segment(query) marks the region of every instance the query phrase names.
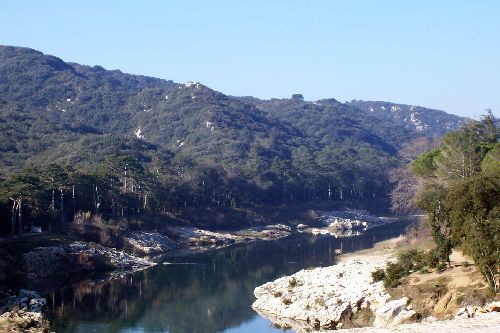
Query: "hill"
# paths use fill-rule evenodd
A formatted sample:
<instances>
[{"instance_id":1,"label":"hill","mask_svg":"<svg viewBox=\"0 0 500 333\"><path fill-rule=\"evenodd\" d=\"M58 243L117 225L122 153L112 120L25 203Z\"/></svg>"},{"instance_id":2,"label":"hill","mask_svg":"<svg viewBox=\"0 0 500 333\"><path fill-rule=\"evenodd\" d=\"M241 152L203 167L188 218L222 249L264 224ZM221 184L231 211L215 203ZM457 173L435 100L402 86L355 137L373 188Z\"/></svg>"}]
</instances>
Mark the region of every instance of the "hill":
<instances>
[{"instance_id":1,"label":"hill","mask_svg":"<svg viewBox=\"0 0 500 333\"><path fill-rule=\"evenodd\" d=\"M157 211L185 210L191 208L212 208L217 210L330 201L338 205L354 205L377 210L388 209L392 186L387 172L399 165L398 152L414 140L429 136L441 136L445 131L457 129L465 119L441 111L381 102L361 102L340 103L333 98L310 102L296 95L289 99L262 100L249 97L233 97L215 91L199 83L180 84L160 79L123 73L119 71L70 63L28 48L0 46L0 177L9 180L23 167L32 166L40 175L53 162L84 174L105 174L115 177L111 187L140 194L146 210ZM126 167L135 163L136 169L128 174L138 185L129 190L123 172ZM115 204L109 197L103 196L100 212L110 215ZM144 201L148 195L155 200ZM93 207L90 203L80 207Z\"/></svg>"}]
</instances>

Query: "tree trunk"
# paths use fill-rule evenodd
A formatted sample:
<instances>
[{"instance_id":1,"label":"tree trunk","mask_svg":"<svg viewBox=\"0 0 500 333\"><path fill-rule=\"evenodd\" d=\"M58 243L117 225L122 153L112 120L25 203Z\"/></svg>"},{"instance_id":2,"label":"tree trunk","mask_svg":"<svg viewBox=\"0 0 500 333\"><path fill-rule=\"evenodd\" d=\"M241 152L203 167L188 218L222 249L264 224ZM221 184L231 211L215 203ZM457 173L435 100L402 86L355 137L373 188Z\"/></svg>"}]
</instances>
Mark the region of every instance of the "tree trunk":
<instances>
[{"instance_id":1,"label":"tree trunk","mask_svg":"<svg viewBox=\"0 0 500 333\"><path fill-rule=\"evenodd\" d=\"M76 208L75 193L75 187L73 184L72 188L72 192L73 208L73 217L76 213Z\"/></svg>"},{"instance_id":2,"label":"tree trunk","mask_svg":"<svg viewBox=\"0 0 500 333\"><path fill-rule=\"evenodd\" d=\"M11 223L11 235L14 235L15 231L16 214L17 202L15 199L11 199L13 200L12 212Z\"/></svg>"},{"instance_id":3,"label":"tree trunk","mask_svg":"<svg viewBox=\"0 0 500 333\"><path fill-rule=\"evenodd\" d=\"M65 222L64 205L64 192L62 188L60 190L60 201L61 199L60 205L61 215L60 219L61 225L61 229L64 226Z\"/></svg>"},{"instance_id":4,"label":"tree trunk","mask_svg":"<svg viewBox=\"0 0 500 333\"><path fill-rule=\"evenodd\" d=\"M52 196L51 200L52 208L52 213L51 220L49 224L49 231L52 231L54 226L55 220L55 191L56 190L52 189ZM53 179L52 180L53 182Z\"/></svg>"},{"instance_id":5,"label":"tree trunk","mask_svg":"<svg viewBox=\"0 0 500 333\"><path fill-rule=\"evenodd\" d=\"M22 235L22 231L23 233L22 226L22 199L19 199L18 202L18 231L20 238Z\"/></svg>"}]
</instances>

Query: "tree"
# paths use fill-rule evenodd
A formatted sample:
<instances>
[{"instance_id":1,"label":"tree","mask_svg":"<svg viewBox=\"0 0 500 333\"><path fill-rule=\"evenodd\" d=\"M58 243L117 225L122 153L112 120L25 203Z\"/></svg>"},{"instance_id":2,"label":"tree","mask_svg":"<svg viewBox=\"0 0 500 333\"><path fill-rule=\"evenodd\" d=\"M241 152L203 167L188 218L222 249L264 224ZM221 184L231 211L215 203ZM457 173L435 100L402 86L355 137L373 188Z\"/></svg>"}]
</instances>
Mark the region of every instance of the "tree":
<instances>
[{"instance_id":1,"label":"tree","mask_svg":"<svg viewBox=\"0 0 500 333\"><path fill-rule=\"evenodd\" d=\"M4 181L1 187L0 197L3 202L9 201L12 203L11 220L11 233L14 234L17 226L17 231L20 237L23 233L24 223L25 220L31 221L31 214L39 216L43 214L44 206L44 189L43 184L38 176L39 172L37 169L31 168L25 168L18 173L13 175Z\"/></svg>"},{"instance_id":2,"label":"tree","mask_svg":"<svg viewBox=\"0 0 500 333\"><path fill-rule=\"evenodd\" d=\"M495 127L493 118L491 114L483 117L482 121L469 124L460 130L446 135L441 146L418 157L412 164L411 169L419 179L420 185L417 202L418 206L427 212L427 220L441 260L449 261L449 255L453 247L461 247L465 253L471 255L479 268L495 292L499 290L500 243L500 168L496 150L498 146L499 132Z\"/></svg>"}]
</instances>

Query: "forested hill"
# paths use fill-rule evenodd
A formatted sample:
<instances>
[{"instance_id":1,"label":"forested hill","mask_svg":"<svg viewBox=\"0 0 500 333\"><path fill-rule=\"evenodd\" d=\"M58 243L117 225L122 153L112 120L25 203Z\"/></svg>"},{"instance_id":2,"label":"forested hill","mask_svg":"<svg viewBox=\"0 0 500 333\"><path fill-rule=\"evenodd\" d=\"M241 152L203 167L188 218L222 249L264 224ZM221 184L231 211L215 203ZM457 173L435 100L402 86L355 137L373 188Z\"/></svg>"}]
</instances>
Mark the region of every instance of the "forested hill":
<instances>
[{"instance_id":1,"label":"forested hill","mask_svg":"<svg viewBox=\"0 0 500 333\"><path fill-rule=\"evenodd\" d=\"M406 129L418 132L423 135L431 136L436 135L443 136L446 132L457 130L462 123L461 118L452 116L443 111L431 109L418 106L390 103L390 102L353 100L347 104L357 107L357 108L372 113L378 118L384 119L395 122Z\"/></svg>"},{"instance_id":2,"label":"forested hill","mask_svg":"<svg viewBox=\"0 0 500 333\"><path fill-rule=\"evenodd\" d=\"M405 145L423 136L441 136L445 131L458 129L465 119L441 111L377 102L362 102L340 103L332 98L308 103L298 94L289 99L260 100L255 98L226 96L199 83L178 84L171 81L123 73L119 71L70 63L28 48L0 46L0 178L6 178L28 165L42 169L53 162L87 172L116 157L120 161L133 159L142 166L144 175L154 178L156 201L150 201L151 209L167 210L173 207L241 207L246 205L333 200L365 202L368 207L387 207L391 185L387 171L398 166L397 154Z\"/></svg>"}]
</instances>

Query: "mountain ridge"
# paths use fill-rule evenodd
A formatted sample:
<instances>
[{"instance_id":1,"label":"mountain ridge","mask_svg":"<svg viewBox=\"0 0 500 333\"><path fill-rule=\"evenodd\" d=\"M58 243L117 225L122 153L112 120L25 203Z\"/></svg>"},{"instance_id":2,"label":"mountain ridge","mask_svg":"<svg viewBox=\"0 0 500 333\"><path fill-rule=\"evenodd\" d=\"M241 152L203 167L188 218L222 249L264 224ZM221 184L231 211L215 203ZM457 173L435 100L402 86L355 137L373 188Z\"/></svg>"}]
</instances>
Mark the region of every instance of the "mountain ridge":
<instances>
[{"instance_id":1,"label":"mountain ridge","mask_svg":"<svg viewBox=\"0 0 500 333\"><path fill-rule=\"evenodd\" d=\"M27 164L41 166L54 162L89 168L113 156L131 155L163 177L185 185L193 201L197 200L195 190L198 182L207 168L217 167L224 182L231 185L222 190L233 195L238 186L245 189L243 202L281 202L299 200L344 200L345 199L387 202L391 186L387 174L388 170L398 165L397 152L417 138L425 136L442 136L445 131L456 129L466 120L462 117L420 107L414 111L401 104L357 101L342 103L332 98L309 102L296 93L291 99L265 99L229 96L198 83L190 82L182 84L167 80L106 70L98 65L92 67L64 61L31 49L0 46L0 138L1 144L0 172L7 175ZM382 108L398 106L402 111L387 114ZM437 124L450 124L444 131L434 124L437 118ZM369 111L376 106L379 110Z\"/></svg>"}]
</instances>

